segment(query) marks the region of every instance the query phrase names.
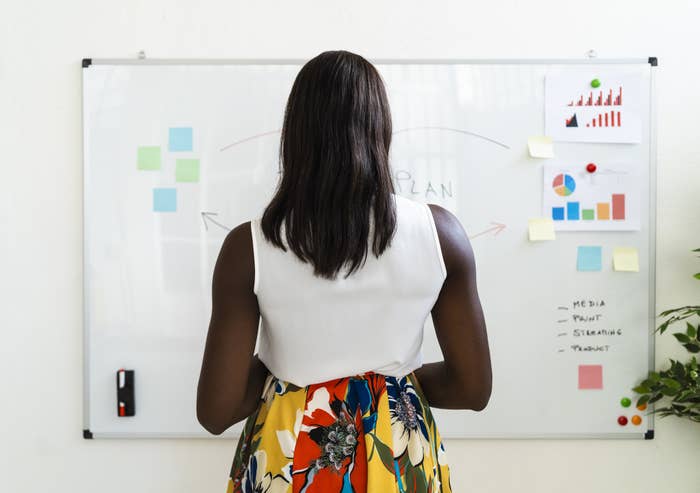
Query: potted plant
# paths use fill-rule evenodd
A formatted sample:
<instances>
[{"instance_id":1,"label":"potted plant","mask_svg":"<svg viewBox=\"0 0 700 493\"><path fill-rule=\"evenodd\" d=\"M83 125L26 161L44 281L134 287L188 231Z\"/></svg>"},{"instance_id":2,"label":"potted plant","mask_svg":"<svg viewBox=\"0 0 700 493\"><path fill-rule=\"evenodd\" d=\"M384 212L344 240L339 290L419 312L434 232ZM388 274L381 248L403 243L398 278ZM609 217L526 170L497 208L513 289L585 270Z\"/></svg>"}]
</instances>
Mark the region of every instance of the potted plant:
<instances>
[{"instance_id":1,"label":"potted plant","mask_svg":"<svg viewBox=\"0 0 700 493\"><path fill-rule=\"evenodd\" d=\"M633 389L636 393L641 394L637 401L638 406L663 400L664 406L656 406L653 413L657 413L662 417L673 415L686 418L696 422L700 422L700 368L695 354L700 352L700 306L691 305L662 311L658 317L667 317L655 330L662 334L673 324L685 321L685 331L672 334L677 340L692 356L686 363L669 358L670 365L667 369L657 372L652 370L646 379ZM694 277L700 281L700 273L696 273ZM692 252L700 252L699 247Z\"/></svg>"}]
</instances>

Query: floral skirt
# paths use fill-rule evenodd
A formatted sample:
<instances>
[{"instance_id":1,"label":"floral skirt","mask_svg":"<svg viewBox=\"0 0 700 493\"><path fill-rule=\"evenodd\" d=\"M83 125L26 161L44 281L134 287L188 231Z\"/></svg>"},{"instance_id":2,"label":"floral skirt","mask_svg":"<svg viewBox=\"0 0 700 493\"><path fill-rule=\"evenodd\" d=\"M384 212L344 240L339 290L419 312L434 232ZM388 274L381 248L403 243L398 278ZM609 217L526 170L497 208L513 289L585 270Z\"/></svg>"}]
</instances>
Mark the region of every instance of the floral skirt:
<instances>
[{"instance_id":1,"label":"floral skirt","mask_svg":"<svg viewBox=\"0 0 700 493\"><path fill-rule=\"evenodd\" d=\"M451 493L450 476L444 447L429 405L413 371L401 378L370 372L300 387L268 374L258 408L246 421L237 446L228 482L227 493L385 493L402 492Z\"/></svg>"}]
</instances>

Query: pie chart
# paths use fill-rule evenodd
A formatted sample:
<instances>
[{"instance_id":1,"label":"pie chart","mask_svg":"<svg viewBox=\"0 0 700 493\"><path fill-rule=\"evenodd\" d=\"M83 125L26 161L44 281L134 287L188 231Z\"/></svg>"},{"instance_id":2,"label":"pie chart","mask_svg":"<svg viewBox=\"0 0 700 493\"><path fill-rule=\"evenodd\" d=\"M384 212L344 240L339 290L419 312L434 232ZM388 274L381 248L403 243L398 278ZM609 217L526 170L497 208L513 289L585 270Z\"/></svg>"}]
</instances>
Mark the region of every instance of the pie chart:
<instances>
[{"instance_id":1,"label":"pie chart","mask_svg":"<svg viewBox=\"0 0 700 493\"><path fill-rule=\"evenodd\" d=\"M556 193L561 196L566 196L570 195L574 192L576 185L575 181L571 175L560 173L555 176L552 183L552 186L555 192Z\"/></svg>"}]
</instances>

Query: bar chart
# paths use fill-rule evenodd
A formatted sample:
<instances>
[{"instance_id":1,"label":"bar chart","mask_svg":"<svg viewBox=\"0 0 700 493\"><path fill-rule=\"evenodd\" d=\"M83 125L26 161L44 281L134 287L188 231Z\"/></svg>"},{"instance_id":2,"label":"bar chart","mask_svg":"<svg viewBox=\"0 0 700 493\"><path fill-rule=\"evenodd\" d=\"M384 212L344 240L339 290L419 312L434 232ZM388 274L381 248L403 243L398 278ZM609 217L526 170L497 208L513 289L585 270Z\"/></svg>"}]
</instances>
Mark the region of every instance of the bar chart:
<instances>
[{"instance_id":1,"label":"bar chart","mask_svg":"<svg viewBox=\"0 0 700 493\"><path fill-rule=\"evenodd\" d=\"M569 101L568 106L622 106L622 99L623 89L620 85L615 95L613 95L613 90L610 88L606 95L601 89L598 93L596 97L592 91L589 92L588 96L581 95L575 100Z\"/></svg>"},{"instance_id":2,"label":"bar chart","mask_svg":"<svg viewBox=\"0 0 700 493\"><path fill-rule=\"evenodd\" d=\"M548 163L543 166L543 176L544 182L542 206L542 216L551 218L557 230L581 231L630 230L639 229L639 183L637 169L630 163L610 163L596 162L595 171L588 171L587 166L591 161L583 160L577 164Z\"/></svg>"},{"instance_id":3,"label":"bar chart","mask_svg":"<svg viewBox=\"0 0 700 493\"><path fill-rule=\"evenodd\" d=\"M596 74L591 71L587 76L583 73L566 75L560 74L547 75L545 79L545 133L555 141L574 142L635 143L641 140L640 106L642 102L639 83L639 78L624 73L614 74L598 80ZM598 87L591 87L595 79Z\"/></svg>"},{"instance_id":4,"label":"bar chart","mask_svg":"<svg viewBox=\"0 0 700 493\"><path fill-rule=\"evenodd\" d=\"M590 122L585 125L588 127L622 127L621 112L612 110L608 112L599 114L594 117Z\"/></svg>"},{"instance_id":5,"label":"bar chart","mask_svg":"<svg viewBox=\"0 0 700 493\"><path fill-rule=\"evenodd\" d=\"M582 208L579 201L568 201L564 206L551 206L551 216L554 221L576 221L581 220L586 221L599 220L597 221L618 220L626 220L625 207L625 193L617 193L611 195L611 200L606 202L597 202L593 204L585 204L590 207Z\"/></svg>"}]
</instances>

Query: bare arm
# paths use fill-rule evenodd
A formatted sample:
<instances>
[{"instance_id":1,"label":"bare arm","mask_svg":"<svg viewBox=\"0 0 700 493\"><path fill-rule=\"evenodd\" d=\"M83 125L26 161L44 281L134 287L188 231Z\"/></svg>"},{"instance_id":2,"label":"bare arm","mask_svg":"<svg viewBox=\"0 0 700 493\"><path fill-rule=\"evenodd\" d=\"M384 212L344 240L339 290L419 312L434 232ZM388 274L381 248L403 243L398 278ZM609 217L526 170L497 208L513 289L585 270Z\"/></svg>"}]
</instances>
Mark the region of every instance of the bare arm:
<instances>
[{"instance_id":1,"label":"bare arm","mask_svg":"<svg viewBox=\"0 0 700 493\"><path fill-rule=\"evenodd\" d=\"M253 352L257 337L259 314L257 298L253 292L254 268L250 222L240 225L230 232L224 240L214 269L212 287L212 311L197 391L197 418L204 428L214 434L220 434L234 424L250 415L257 405L268 370Z\"/></svg>"},{"instance_id":2,"label":"bare arm","mask_svg":"<svg viewBox=\"0 0 700 493\"><path fill-rule=\"evenodd\" d=\"M432 311L432 318L444 361L424 364L415 373L430 405L437 408L483 410L490 399L492 380L490 355L484 318L476 284L476 270L473 252L467 236L459 220L447 210L435 204L429 204L435 221L448 274Z\"/></svg>"}]
</instances>

